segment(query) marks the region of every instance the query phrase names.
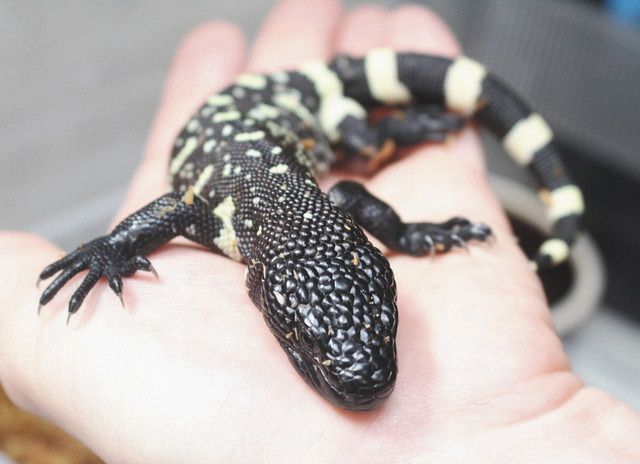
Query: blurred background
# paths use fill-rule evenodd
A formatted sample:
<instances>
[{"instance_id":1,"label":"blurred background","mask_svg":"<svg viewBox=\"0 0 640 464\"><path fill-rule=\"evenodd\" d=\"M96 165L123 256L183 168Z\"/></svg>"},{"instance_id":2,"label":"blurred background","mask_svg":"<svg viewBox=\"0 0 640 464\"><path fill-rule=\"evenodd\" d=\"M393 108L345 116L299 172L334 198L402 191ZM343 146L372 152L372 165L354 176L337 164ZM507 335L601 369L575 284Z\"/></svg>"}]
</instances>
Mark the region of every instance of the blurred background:
<instances>
[{"instance_id":1,"label":"blurred background","mask_svg":"<svg viewBox=\"0 0 640 464\"><path fill-rule=\"evenodd\" d=\"M100 2L62 1L34 2L0 1L0 190L0 229L23 229L45 236L66 249L104 232L121 199L141 153L169 63L179 41L190 30L205 19L223 18L240 24L251 39L274 0L129 0L113 0ZM594 314L580 320L563 339L576 370L585 380L640 408L640 287L636 273L640 257L640 125L640 0L430 0L418 1L442 15L460 38L466 53L499 74L549 119L567 156L566 161L586 195L588 210L586 225L602 254L607 278L606 291ZM0 401L0 449L21 462L50 462L29 456L28 436L40 437L8 413L9 405ZM532 180L503 156L495 140L486 139L491 172L530 187ZM77 450L55 462L94 462L92 458ZM404 2L379 0L375 2L392 8ZM346 5L352 7L364 2L346 0ZM54 447L67 442L49 440ZM585 267L599 266L597 258ZM563 291L571 287L571 268L568 282Z\"/></svg>"}]
</instances>

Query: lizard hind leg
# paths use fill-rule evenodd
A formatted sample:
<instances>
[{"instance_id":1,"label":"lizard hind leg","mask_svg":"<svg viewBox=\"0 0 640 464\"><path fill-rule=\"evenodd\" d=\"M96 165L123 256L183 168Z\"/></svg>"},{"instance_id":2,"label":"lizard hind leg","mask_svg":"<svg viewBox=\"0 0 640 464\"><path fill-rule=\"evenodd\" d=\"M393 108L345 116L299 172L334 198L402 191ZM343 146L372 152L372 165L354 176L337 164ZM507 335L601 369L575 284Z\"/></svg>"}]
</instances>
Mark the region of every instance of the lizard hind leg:
<instances>
[{"instance_id":1,"label":"lizard hind leg","mask_svg":"<svg viewBox=\"0 0 640 464\"><path fill-rule=\"evenodd\" d=\"M424 142L444 142L450 133L460 130L464 124L464 118L447 113L439 105L421 105L423 106L409 107L396 109L376 122L371 122L351 116L346 117L338 127L340 134L340 144L350 156L363 156L370 159L370 168L374 170L389 160L394 154L397 147L405 147Z\"/></svg>"}]
</instances>

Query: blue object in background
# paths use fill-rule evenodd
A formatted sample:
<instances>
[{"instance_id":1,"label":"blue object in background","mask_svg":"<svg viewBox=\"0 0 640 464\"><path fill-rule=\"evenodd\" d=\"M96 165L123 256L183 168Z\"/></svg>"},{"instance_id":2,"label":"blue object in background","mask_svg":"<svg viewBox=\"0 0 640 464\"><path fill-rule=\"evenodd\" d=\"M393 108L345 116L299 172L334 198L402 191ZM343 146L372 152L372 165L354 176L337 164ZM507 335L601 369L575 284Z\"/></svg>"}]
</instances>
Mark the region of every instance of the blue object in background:
<instances>
[{"instance_id":1,"label":"blue object in background","mask_svg":"<svg viewBox=\"0 0 640 464\"><path fill-rule=\"evenodd\" d=\"M640 25L640 0L605 0L605 7L616 17L625 21L638 25Z\"/></svg>"}]
</instances>

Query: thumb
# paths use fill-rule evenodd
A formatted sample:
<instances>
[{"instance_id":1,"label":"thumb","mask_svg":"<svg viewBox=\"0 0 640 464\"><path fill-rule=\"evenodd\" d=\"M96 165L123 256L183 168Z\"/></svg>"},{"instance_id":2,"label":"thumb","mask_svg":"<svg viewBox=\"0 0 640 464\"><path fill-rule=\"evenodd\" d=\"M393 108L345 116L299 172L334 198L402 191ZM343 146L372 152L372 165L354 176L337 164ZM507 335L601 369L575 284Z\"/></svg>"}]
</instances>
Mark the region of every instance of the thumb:
<instances>
[{"instance_id":1,"label":"thumb","mask_svg":"<svg viewBox=\"0 0 640 464\"><path fill-rule=\"evenodd\" d=\"M25 233L15 232L0 232L0 301L2 305L0 309L0 380L7 393L16 404L30 410L29 399L30 395L28 385L34 385L34 357L40 324L37 315L37 304L39 292L35 285L38 274L47 263L61 256L62 252L51 243L39 237Z\"/></svg>"}]
</instances>

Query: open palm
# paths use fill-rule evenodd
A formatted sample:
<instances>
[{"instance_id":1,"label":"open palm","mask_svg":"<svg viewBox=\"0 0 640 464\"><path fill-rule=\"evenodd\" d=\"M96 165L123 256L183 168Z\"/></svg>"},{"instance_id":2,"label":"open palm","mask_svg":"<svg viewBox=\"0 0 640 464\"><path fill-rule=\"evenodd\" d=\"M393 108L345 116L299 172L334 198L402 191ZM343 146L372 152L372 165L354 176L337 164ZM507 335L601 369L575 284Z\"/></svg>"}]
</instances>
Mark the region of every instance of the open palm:
<instances>
[{"instance_id":1,"label":"open palm","mask_svg":"<svg viewBox=\"0 0 640 464\"><path fill-rule=\"evenodd\" d=\"M472 245L470 252L457 251L431 260L396 255L389 257L399 287L398 378L395 392L380 409L367 413L350 413L334 408L306 385L291 366L245 292L243 266L178 240L149 256L161 278L140 274L125 280L126 312L104 283L94 289L68 327L64 326L66 303L82 277L73 279L36 318L38 292L31 285L41 268L61 254L42 239L14 232L0 235L0 299L0 377L8 393L20 405L61 424L110 462L439 462L572 461L612 462L614 449L621 460L630 458L632 438L624 434L640 423L631 411L598 391L586 388L571 370L553 327L540 285L521 254L485 178L480 146L475 131L468 129L445 146L421 146L365 182L371 191L393 205L406 221L443 220L458 214L492 225L498 240L492 245ZM251 53L245 55L243 36L234 26L222 23L204 24L187 38L175 60L144 160L135 177L120 218L158 196L164 190L170 142L182 123L207 94L223 86L242 70L265 71L288 68L308 59L327 59L336 52L359 54L377 46L450 55L460 52L454 38L438 17L412 5L389 12L368 6L343 16L335 0L291 0L280 3L268 18ZM325 189L338 179L335 174L322 182Z\"/></svg>"}]
</instances>

